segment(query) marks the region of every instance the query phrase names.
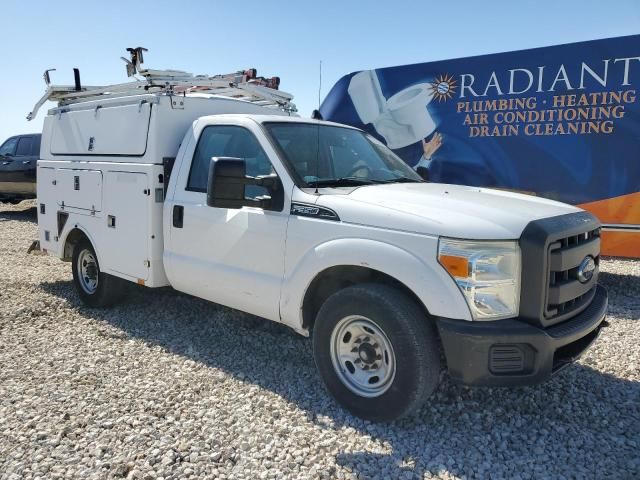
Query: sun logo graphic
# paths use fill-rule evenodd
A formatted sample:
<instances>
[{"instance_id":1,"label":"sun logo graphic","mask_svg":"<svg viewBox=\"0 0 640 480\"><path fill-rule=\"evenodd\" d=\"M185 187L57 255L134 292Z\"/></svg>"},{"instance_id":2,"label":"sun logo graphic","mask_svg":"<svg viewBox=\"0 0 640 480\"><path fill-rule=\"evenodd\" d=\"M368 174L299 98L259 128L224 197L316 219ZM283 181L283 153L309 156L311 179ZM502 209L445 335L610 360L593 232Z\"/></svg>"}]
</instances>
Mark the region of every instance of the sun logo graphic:
<instances>
[{"instance_id":1,"label":"sun logo graphic","mask_svg":"<svg viewBox=\"0 0 640 480\"><path fill-rule=\"evenodd\" d=\"M434 98L440 102L445 101L451 99L454 95L456 91L457 87L457 83L453 77L453 76L446 74L440 74L431 84L431 90Z\"/></svg>"}]
</instances>

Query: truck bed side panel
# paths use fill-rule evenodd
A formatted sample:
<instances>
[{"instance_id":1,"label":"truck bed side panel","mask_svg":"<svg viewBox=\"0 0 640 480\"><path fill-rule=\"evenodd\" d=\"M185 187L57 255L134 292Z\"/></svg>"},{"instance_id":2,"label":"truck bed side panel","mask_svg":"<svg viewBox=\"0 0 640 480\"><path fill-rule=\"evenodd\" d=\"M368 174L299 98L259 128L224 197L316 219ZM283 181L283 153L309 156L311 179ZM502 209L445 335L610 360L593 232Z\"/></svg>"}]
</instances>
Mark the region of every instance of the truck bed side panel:
<instances>
[{"instance_id":1,"label":"truck bed side panel","mask_svg":"<svg viewBox=\"0 0 640 480\"><path fill-rule=\"evenodd\" d=\"M127 163L56 161L42 160L38 163L38 174L42 180L38 182L39 235L42 248L61 258L70 259L70 251L65 252L64 246L70 232L75 229L82 230L95 247L103 272L135 282L144 281L145 286L156 287L168 285L162 261L163 240L162 219L164 182L162 165ZM68 201L62 207L62 199L74 189L75 176L79 176L80 192L89 186L96 175L100 176L102 187L102 202L100 210L85 209L86 203ZM58 214L66 217L63 229L58 228ZM71 172L68 185L59 181ZM45 214L39 213L43 204Z\"/></svg>"}]
</instances>

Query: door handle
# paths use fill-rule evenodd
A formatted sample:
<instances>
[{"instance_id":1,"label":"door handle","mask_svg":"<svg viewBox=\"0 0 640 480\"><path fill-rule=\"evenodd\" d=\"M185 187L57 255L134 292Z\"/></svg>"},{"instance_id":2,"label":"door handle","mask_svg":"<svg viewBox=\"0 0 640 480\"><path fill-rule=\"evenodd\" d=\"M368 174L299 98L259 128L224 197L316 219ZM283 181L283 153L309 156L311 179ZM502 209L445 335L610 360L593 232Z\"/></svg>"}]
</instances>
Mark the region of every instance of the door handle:
<instances>
[{"instance_id":1,"label":"door handle","mask_svg":"<svg viewBox=\"0 0 640 480\"><path fill-rule=\"evenodd\" d=\"M2 165L8 165L11 163L7 161L4 162L2 162Z\"/></svg>"},{"instance_id":2,"label":"door handle","mask_svg":"<svg viewBox=\"0 0 640 480\"><path fill-rule=\"evenodd\" d=\"M21 163L25 164L30 164L31 162L30 160L26 160Z\"/></svg>"},{"instance_id":3,"label":"door handle","mask_svg":"<svg viewBox=\"0 0 640 480\"><path fill-rule=\"evenodd\" d=\"M173 226L176 228L183 228L184 208L183 206L179 205L174 205L173 208Z\"/></svg>"}]
</instances>

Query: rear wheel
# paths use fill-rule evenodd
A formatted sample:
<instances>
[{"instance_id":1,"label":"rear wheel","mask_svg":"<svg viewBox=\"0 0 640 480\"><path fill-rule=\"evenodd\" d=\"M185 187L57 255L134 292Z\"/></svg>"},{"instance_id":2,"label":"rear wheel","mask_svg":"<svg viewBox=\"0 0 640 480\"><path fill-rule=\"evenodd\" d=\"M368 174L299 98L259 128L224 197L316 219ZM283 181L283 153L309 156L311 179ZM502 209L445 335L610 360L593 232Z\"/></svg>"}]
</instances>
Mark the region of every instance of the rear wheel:
<instances>
[{"instance_id":1,"label":"rear wheel","mask_svg":"<svg viewBox=\"0 0 640 480\"><path fill-rule=\"evenodd\" d=\"M100 271L99 263L94 248L88 240L83 240L76 245L73 252L72 263L72 267L74 283L82 301L89 306L94 307L103 307L110 306L118 302L123 297L125 286L123 280Z\"/></svg>"},{"instance_id":2,"label":"rear wheel","mask_svg":"<svg viewBox=\"0 0 640 480\"><path fill-rule=\"evenodd\" d=\"M332 295L321 307L316 320L313 337L314 357L319 372L328 389L338 402L357 416L372 420L392 420L412 413L424 403L437 387L442 368L439 341L432 325L419 306L403 292L389 286L376 284L363 284L346 288Z\"/></svg>"}]
</instances>

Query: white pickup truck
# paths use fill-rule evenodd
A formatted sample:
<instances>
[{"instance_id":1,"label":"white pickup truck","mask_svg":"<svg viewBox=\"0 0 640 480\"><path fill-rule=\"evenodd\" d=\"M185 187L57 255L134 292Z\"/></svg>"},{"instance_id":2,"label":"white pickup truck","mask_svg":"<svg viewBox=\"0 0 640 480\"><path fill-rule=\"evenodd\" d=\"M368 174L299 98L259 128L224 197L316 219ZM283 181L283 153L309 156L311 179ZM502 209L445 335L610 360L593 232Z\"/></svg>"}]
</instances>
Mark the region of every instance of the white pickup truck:
<instances>
[{"instance_id":1,"label":"white pickup truck","mask_svg":"<svg viewBox=\"0 0 640 480\"><path fill-rule=\"evenodd\" d=\"M517 385L541 382L573 360L593 342L604 324L608 294L597 284L600 223L591 214L565 204L509 192L425 182L380 142L356 128L296 117L256 102L200 93L164 91L63 102L45 118L38 172L38 220L41 249L72 263L73 278L81 299L90 306L105 307L119 300L128 281L151 287L171 286L180 291L285 324L300 334L312 336L315 359L320 376L333 396L355 415L374 420L390 420L412 412L428 399L446 368L454 381L472 385Z\"/></svg>"}]
</instances>

